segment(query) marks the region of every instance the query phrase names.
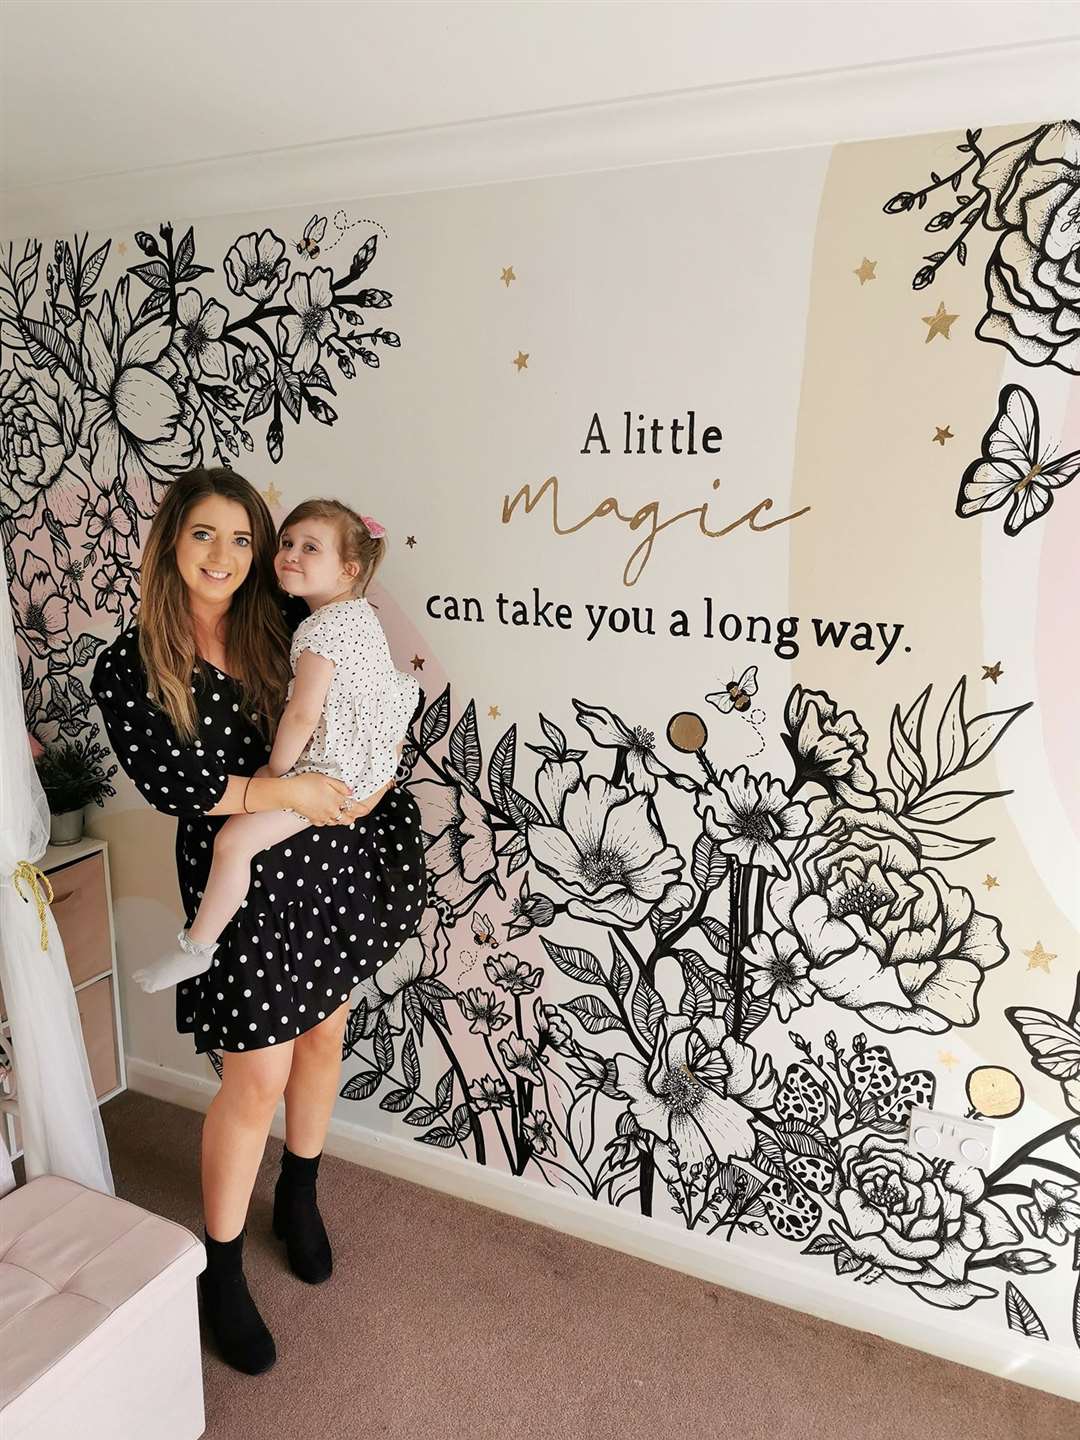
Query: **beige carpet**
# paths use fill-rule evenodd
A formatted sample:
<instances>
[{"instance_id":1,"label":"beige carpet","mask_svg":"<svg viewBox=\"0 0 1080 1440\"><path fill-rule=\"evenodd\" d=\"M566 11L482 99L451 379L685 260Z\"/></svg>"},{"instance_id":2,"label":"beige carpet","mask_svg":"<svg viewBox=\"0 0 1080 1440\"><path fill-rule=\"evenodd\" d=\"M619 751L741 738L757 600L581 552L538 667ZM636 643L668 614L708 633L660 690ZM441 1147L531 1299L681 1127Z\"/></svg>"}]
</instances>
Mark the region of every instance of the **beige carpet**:
<instances>
[{"instance_id":1,"label":"beige carpet","mask_svg":"<svg viewBox=\"0 0 1080 1440\"><path fill-rule=\"evenodd\" d=\"M320 1173L320 1201L335 1247L335 1274L325 1286L311 1288L292 1277L268 1227L281 1143L272 1139L256 1185L246 1242L251 1286L278 1344L279 1364L262 1378L240 1376L206 1353L205 1372L208 1440L369 1440L714 1440L1078 1440L1079 1406L728 1290L423 1187L327 1156ZM202 1234L197 1174L200 1115L129 1092L103 1109L118 1194Z\"/></svg>"}]
</instances>

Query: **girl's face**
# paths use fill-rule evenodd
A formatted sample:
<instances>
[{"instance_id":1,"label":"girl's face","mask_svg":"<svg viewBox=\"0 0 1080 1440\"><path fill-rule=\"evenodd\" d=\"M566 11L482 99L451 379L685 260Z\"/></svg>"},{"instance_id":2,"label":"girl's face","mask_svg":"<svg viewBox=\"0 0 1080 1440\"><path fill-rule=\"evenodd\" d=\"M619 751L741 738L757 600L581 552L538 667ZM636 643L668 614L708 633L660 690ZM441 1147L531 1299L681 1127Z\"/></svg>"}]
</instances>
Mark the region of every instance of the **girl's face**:
<instances>
[{"instance_id":1,"label":"girl's face","mask_svg":"<svg viewBox=\"0 0 1080 1440\"><path fill-rule=\"evenodd\" d=\"M311 602L324 603L350 591L355 583L357 572L356 564L345 565L340 554L337 527L330 521L312 517L299 521L282 532L275 561L275 568L279 582L288 594L301 597Z\"/></svg>"},{"instance_id":2,"label":"girl's face","mask_svg":"<svg viewBox=\"0 0 1080 1440\"><path fill-rule=\"evenodd\" d=\"M196 502L184 516L174 549L176 568L193 598L211 604L227 603L244 582L251 568L253 555L251 522L246 510L240 503L218 495L210 495Z\"/></svg>"}]
</instances>

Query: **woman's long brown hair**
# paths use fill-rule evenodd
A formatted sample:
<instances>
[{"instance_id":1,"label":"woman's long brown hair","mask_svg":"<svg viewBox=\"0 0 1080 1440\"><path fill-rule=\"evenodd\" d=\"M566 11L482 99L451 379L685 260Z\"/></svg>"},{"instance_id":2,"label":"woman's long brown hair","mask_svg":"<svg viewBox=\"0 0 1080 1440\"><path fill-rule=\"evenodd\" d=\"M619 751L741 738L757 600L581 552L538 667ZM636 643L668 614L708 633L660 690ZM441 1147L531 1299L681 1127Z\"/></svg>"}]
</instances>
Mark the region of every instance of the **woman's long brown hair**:
<instances>
[{"instance_id":1,"label":"woman's long brown hair","mask_svg":"<svg viewBox=\"0 0 1080 1440\"><path fill-rule=\"evenodd\" d=\"M153 519L141 558L141 601L139 609L139 651L146 672L150 697L168 716L180 738L189 743L197 732L197 712L191 688L192 673L199 661L185 584L176 567L175 546L189 509L203 499L215 494L242 505L250 521L253 553L250 572L234 595L227 616L226 650L230 672L239 680L248 705L269 738L282 708L290 675L287 628L274 598L277 587L273 564L276 542L270 511L251 483L233 470L198 468L174 480Z\"/></svg>"}]
</instances>

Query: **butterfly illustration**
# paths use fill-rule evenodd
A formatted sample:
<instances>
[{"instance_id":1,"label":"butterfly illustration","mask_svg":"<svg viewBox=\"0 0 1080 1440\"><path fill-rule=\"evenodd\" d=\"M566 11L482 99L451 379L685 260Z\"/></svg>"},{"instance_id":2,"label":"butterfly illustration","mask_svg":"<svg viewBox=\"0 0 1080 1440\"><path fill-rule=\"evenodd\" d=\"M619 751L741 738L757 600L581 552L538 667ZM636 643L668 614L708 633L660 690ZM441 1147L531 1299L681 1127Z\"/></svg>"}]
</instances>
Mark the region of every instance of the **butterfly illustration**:
<instances>
[{"instance_id":1,"label":"butterfly illustration","mask_svg":"<svg viewBox=\"0 0 1080 1440\"><path fill-rule=\"evenodd\" d=\"M1068 1022L1048 1011L1024 1007L1009 1007L1005 1013L1019 1033L1036 1069L1059 1081L1063 1087L1066 1102L1071 1110L1080 1115L1080 976L1078 978L1071 1016Z\"/></svg>"},{"instance_id":2,"label":"butterfly illustration","mask_svg":"<svg viewBox=\"0 0 1080 1440\"><path fill-rule=\"evenodd\" d=\"M326 218L314 214L305 228L302 240L296 242L296 250L298 254L307 256L312 259L317 258L320 252L320 246L325 234L327 222Z\"/></svg>"},{"instance_id":3,"label":"butterfly illustration","mask_svg":"<svg viewBox=\"0 0 1080 1440\"><path fill-rule=\"evenodd\" d=\"M1000 390L998 415L982 439L982 456L967 467L961 479L955 513L963 519L1010 505L1003 529L1012 538L1048 511L1054 499L1053 492L1072 481L1080 471L1080 450L1053 459L1040 448L1040 423L1036 401L1024 387L1011 383Z\"/></svg>"}]
</instances>

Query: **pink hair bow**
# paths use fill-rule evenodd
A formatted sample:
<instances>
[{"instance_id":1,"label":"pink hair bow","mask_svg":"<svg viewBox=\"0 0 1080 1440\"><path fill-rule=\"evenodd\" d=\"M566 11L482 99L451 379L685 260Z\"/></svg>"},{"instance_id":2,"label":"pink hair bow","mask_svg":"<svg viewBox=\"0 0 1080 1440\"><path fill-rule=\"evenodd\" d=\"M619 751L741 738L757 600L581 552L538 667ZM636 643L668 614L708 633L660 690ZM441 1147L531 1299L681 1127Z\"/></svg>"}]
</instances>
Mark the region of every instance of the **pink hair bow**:
<instances>
[{"instance_id":1,"label":"pink hair bow","mask_svg":"<svg viewBox=\"0 0 1080 1440\"><path fill-rule=\"evenodd\" d=\"M361 518L368 531L369 535L374 539L382 538L385 534L385 528L376 520L373 517L362 515Z\"/></svg>"}]
</instances>

